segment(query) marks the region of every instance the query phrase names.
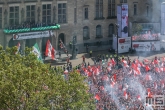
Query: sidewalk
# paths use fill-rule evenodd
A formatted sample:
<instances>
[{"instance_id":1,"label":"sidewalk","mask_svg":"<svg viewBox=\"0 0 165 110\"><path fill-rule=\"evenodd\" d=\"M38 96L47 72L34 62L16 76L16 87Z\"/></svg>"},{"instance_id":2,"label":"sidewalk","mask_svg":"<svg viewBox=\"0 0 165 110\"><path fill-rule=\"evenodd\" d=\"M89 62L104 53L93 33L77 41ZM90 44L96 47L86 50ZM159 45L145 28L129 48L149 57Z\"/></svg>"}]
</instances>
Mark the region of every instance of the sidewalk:
<instances>
[{"instance_id":1,"label":"sidewalk","mask_svg":"<svg viewBox=\"0 0 165 110\"><path fill-rule=\"evenodd\" d=\"M161 52L163 53L152 53L152 54L144 52L140 52L140 53L133 54L119 54L120 58L123 55L126 57L128 56L126 55L128 55L131 60L132 61L137 58L138 58L139 55L139 60L147 59L150 60L154 59L155 56L159 57L157 58L162 57L164 57L165 55L165 53ZM82 58L83 55L85 55L85 62L88 63L89 61L90 65L93 65L94 63L90 57L89 59L89 54L85 53L79 53L81 54L77 54L76 59L70 59L70 63L71 62L73 67L74 67L82 63L83 59ZM67 61L66 63L67 55L65 54L61 54L61 58L59 58L59 55L56 55L56 61L51 60L51 58L45 58L45 63L51 63L52 66L61 66L66 65ZM99 54L100 54L104 55L102 54L114 55L112 54L106 50L107 51L99 51L93 52L93 57L95 57ZM73 55L69 54L70 57Z\"/></svg>"}]
</instances>

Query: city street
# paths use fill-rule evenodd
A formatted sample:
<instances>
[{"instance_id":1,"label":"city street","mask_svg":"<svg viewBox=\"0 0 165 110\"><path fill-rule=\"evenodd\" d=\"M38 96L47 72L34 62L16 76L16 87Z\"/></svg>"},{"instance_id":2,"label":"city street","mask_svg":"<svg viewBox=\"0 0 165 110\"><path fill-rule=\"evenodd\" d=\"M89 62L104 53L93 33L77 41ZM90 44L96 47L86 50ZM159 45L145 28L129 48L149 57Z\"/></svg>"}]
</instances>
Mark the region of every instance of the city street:
<instances>
[{"instance_id":1,"label":"city street","mask_svg":"<svg viewBox=\"0 0 165 110\"><path fill-rule=\"evenodd\" d=\"M147 52L149 53L145 52L136 52L135 54L131 54L127 53L123 54L119 54L120 57L124 55L125 57L130 56L128 57L132 60L131 61L139 57L140 61L141 60L145 59L152 60L156 55L158 58L163 57L165 56L165 52L155 52L151 53ZM85 62L88 63L89 61L90 65L93 65L94 63L87 53L80 53L79 55L78 53L76 59L70 60L71 64L72 62L73 67L74 67L82 63L82 56L85 55ZM59 55L56 55L56 57L57 61L54 61L48 59L50 58L46 58L46 63L51 63L53 67L54 66L61 66L66 64L67 55L66 54L62 54L61 57L61 59L59 59ZM110 57L110 55L115 55L113 54L112 54L106 50L104 51L97 51L93 52L93 56L91 57L95 57L99 54L106 55L107 53ZM69 56L71 56L70 54Z\"/></svg>"}]
</instances>

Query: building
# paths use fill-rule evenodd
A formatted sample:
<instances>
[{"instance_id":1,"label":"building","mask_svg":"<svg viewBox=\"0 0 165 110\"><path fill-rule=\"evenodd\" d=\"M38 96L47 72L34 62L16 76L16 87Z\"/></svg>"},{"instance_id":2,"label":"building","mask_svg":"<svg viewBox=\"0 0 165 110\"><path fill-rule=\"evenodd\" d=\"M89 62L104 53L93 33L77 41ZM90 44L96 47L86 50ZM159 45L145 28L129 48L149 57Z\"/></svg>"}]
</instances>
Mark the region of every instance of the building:
<instances>
[{"instance_id":1,"label":"building","mask_svg":"<svg viewBox=\"0 0 165 110\"><path fill-rule=\"evenodd\" d=\"M12 33L8 34L4 33L4 29L9 28L20 25L27 22L31 24L35 24L42 25L46 24L47 25L51 23L56 23L60 24L60 30L53 30L54 37L46 37L35 39L28 39L20 41L22 45L22 51L26 46L30 47L33 46L35 42L38 42L40 47L43 53L45 50L46 40L51 38L52 45L57 49L59 49L59 40L60 38L67 47L70 41L72 41L73 37L76 37L77 47L80 53L81 52L85 51L85 45L89 45L90 49L95 50L107 49L111 47L113 34L117 34L116 33L115 23L117 22L116 9L117 5L121 3L128 3L129 9L129 36L133 35L132 30L134 24L137 23L143 24L143 28L151 28L160 31L160 8L159 6L162 1L152 0L93 0L0 0L0 29L1 27L0 34L0 42L4 47L16 45L18 41L13 41L13 34L17 33ZM34 31L37 32L39 31Z\"/></svg>"}]
</instances>

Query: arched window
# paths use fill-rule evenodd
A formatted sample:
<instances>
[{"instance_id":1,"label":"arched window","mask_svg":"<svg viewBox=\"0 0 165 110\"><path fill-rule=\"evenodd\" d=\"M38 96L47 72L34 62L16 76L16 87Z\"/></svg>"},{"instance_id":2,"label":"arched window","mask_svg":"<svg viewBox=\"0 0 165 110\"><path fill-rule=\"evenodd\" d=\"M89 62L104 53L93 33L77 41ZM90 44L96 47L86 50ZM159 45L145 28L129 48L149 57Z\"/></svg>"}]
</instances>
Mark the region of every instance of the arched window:
<instances>
[{"instance_id":1,"label":"arched window","mask_svg":"<svg viewBox=\"0 0 165 110\"><path fill-rule=\"evenodd\" d=\"M114 33L114 26L115 25L111 24L109 26L109 37L112 37Z\"/></svg>"},{"instance_id":2,"label":"arched window","mask_svg":"<svg viewBox=\"0 0 165 110\"><path fill-rule=\"evenodd\" d=\"M103 16L103 0L96 0L96 18L102 18Z\"/></svg>"},{"instance_id":3,"label":"arched window","mask_svg":"<svg viewBox=\"0 0 165 110\"><path fill-rule=\"evenodd\" d=\"M89 38L89 28L90 27L87 26L83 27L83 38Z\"/></svg>"},{"instance_id":4,"label":"arched window","mask_svg":"<svg viewBox=\"0 0 165 110\"><path fill-rule=\"evenodd\" d=\"M96 28L96 37L102 37L102 32L101 25L97 25Z\"/></svg>"}]
</instances>

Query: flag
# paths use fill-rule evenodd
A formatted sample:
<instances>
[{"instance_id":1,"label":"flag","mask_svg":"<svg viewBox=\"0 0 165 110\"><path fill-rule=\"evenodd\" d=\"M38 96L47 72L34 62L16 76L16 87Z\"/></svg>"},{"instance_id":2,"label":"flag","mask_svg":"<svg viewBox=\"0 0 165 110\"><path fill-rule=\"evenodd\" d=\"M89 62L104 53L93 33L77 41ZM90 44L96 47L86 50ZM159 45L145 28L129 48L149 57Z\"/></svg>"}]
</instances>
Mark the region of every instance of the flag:
<instances>
[{"instance_id":1,"label":"flag","mask_svg":"<svg viewBox=\"0 0 165 110\"><path fill-rule=\"evenodd\" d=\"M42 62L43 62L41 54L37 43L33 46L33 48L32 52L36 55L38 60Z\"/></svg>"},{"instance_id":2,"label":"flag","mask_svg":"<svg viewBox=\"0 0 165 110\"><path fill-rule=\"evenodd\" d=\"M128 95L125 89L124 92L124 98L127 99L128 99Z\"/></svg>"},{"instance_id":3,"label":"flag","mask_svg":"<svg viewBox=\"0 0 165 110\"><path fill-rule=\"evenodd\" d=\"M19 51L20 49L20 45L21 46L19 42L18 41L17 48L17 52L15 53L16 55Z\"/></svg>"},{"instance_id":4,"label":"flag","mask_svg":"<svg viewBox=\"0 0 165 110\"><path fill-rule=\"evenodd\" d=\"M52 46L49 40L48 39L46 46L46 50L45 55L52 58L54 61L55 57L55 50Z\"/></svg>"}]
</instances>

